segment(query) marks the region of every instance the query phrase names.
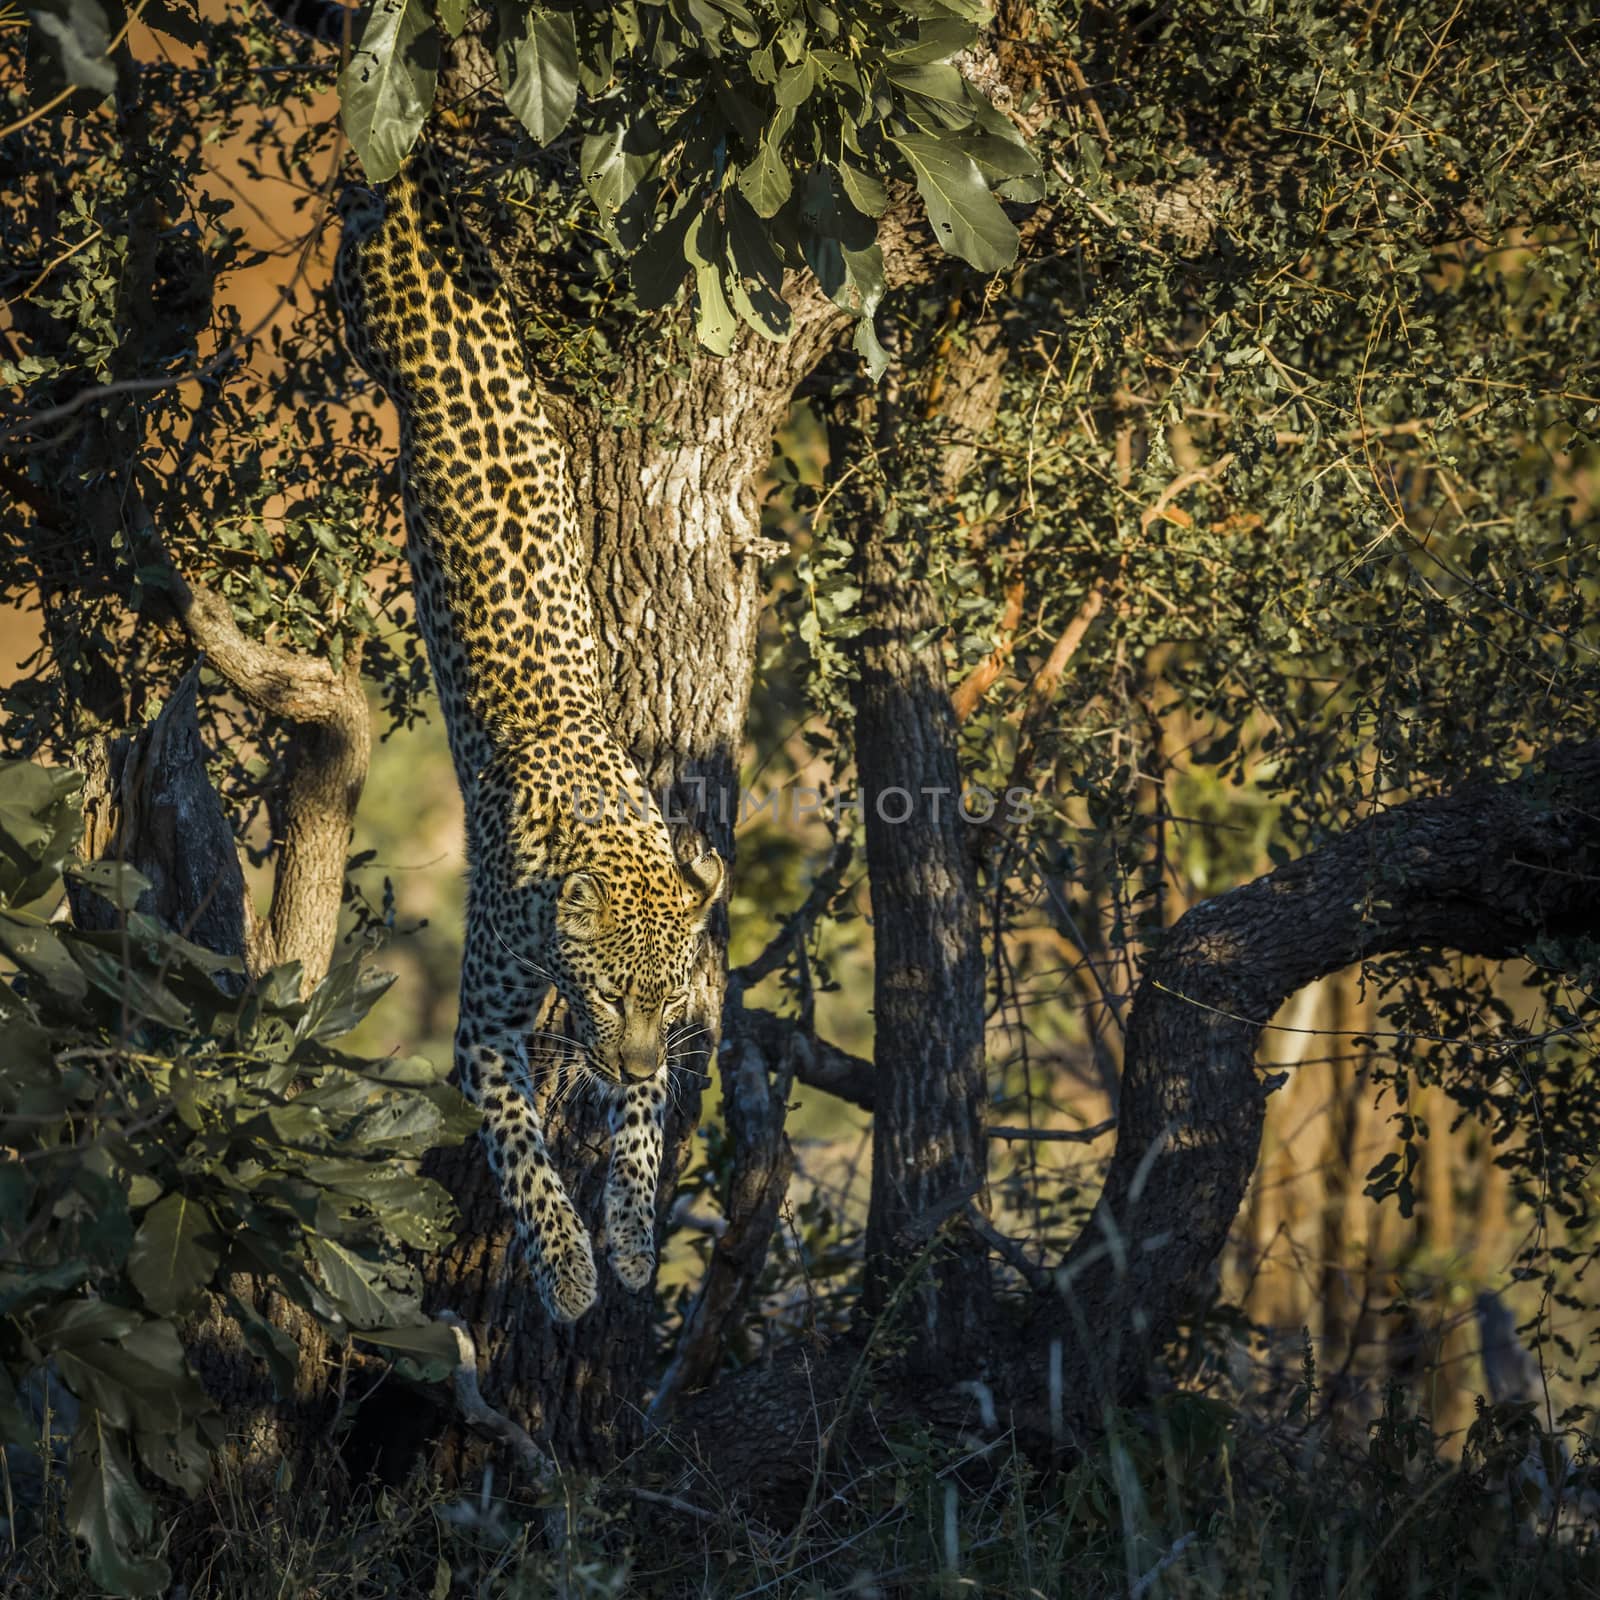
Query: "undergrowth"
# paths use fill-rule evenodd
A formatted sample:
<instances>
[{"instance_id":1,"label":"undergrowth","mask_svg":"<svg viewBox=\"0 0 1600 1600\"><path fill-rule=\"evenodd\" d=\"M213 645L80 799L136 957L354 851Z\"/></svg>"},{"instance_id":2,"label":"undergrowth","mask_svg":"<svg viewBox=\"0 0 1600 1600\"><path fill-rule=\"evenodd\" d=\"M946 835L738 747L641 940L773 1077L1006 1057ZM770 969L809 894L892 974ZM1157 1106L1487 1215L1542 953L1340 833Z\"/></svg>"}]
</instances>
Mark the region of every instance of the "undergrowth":
<instances>
[{"instance_id":1,"label":"undergrowth","mask_svg":"<svg viewBox=\"0 0 1600 1600\"><path fill-rule=\"evenodd\" d=\"M1600 1596L1600 1546L1591 1509L1597 1478L1591 1444L1541 1433L1530 1405L1483 1406L1459 1454L1452 1456L1395 1386L1363 1441L1344 1438L1300 1415L1266 1419L1232 1403L1184 1391L1107 1417L1103 1436L1049 1472L1019 1457L1005 1435L944 1442L878 1414L871 1461L839 1459L811 1516L798 1527L770 1527L717 1495L712 1479L666 1449L653 1452L655 1487L642 1487L638 1461L608 1479L569 1479L543 1502L488 1470L476 1484L450 1486L419 1473L400 1486L351 1485L329 1451L302 1482L283 1465L266 1485L226 1465L168 1535L181 1600L344 1600L677 1597L1010 1596L1059 1600L1234 1600L1239 1597L1507 1600ZM31 1537L13 1547L8 1592L48 1600L83 1600L98 1594L66 1529L61 1482L47 1483Z\"/></svg>"}]
</instances>

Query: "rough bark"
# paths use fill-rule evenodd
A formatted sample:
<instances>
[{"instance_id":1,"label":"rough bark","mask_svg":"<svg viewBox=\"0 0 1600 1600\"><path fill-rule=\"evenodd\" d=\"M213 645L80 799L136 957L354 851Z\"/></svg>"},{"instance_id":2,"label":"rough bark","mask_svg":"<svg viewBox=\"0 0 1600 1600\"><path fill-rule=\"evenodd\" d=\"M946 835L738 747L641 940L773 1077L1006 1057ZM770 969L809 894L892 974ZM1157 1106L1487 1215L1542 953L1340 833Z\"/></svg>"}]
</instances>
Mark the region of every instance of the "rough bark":
<instances>
[{"instance_id":1,"label":"rough bark","mask_svg":"<svg viewBox=\"0 0 1600 1600\"><path fill-rule=\"evenodd\" d=\"M93 740L85 759L83 856L90 861L123 860L152 884L139 900L138 909L200 946L244 961L249 943L248 901L234 835L210 781L197 716L195 668L185 675L156 720L133 736ZM68 882L74 922L84 928L112 928L121 916L109 902L80 885Z\"/></svg>"},{"instance_id":2,"label":"rough bark","mask_svg":"<svg viewBox=\"0 0 1600 1600\"><path fill-rule=\"evenodd\" d=\"M1020 1318L994 1307L989 1329L938 1387L912 1382L887 1357L877 1364L878 1416L894 1408L944 1426L974 1427L973 1404L960 1379L982 1379L1024 1448L1043 1455L1067 1449L1113 1405L1138 1394L1173 1327L1201 1293L1238 1210L1258 1155L1266 1092L1255 1058L1259 1034L1280 1004L1311 982L1378 953L1454 950L1495 958L1516 957L1535 939L1593 936L1600 930L1600 742L1562 748L1519 780L1469 785L1453 795L1397 806L1287 866L1193 909L1172 928L1145 967L1130 1015L1118 1142L1106 1187L1083 1233ZM725 1382L687 1409L682 1425L726 1482L777 1511L796 1505L808 1490L810 1468L801 1451L843 1423L846 1389L864 1354L859 1343L812 1356L803 1350Z\"/></svg>"},{"instance_id":3,"label":"rough bark","mask_svg":"<svg viewBox=\"0 0 1600 1600\"><path fill-rule=\"evenodd\" d=\"M925 531L898 510L880 475L863 472L863 491L852 499L862 630L856 643L858 671L853 687L857 776L864 814L874 931L875 1069L872 1176L867 1234L869 1315L882 1311L905 1271L944 1220L984 1195L986 1181L984 983L980 908L956 745L956 719L936 632L943 616L925 570ZM925 1361L949 1361L967 1347L988 1294L985 1256L970 1247L939 1261L936 1272L920 1272L908 1318ZM901 427L898 393L892 379L829 430L833 464L894 461Z\"/></svg>"}]
</instances>

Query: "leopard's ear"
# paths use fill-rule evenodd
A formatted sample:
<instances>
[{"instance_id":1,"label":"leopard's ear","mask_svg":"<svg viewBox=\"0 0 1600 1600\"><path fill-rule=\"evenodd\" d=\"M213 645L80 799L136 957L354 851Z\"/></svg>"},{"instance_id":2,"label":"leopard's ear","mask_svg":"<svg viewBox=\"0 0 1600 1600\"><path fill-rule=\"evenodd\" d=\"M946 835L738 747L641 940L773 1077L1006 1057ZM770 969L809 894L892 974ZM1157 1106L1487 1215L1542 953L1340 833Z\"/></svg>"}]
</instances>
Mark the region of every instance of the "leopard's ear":
<instances>
[{"instance_id":1,"label":"leopard's ear","mask_svg":"<svg viewBox=\"0 0 1600 1600\"><path fill-rule=\"evenodd\" d=\"M721 856L709 850L692 862L685 863L682 867L686 893L686 904L697 922L704 920L721 894L726 883L726 866Z\"/></svg>"},{"instance_id":2,"label":"leopard's ear","mask_svg":"<svg viewBox=\"0 0 1600 1600\"><path fill-rule=\"evenodd\" d=\"M608 894L602 881L591 872L577 871L566 875L559 890L557 919L559 930L567 936L581 940L593 940L610 926L612 915Z\"/></svg>"}]
</instances>

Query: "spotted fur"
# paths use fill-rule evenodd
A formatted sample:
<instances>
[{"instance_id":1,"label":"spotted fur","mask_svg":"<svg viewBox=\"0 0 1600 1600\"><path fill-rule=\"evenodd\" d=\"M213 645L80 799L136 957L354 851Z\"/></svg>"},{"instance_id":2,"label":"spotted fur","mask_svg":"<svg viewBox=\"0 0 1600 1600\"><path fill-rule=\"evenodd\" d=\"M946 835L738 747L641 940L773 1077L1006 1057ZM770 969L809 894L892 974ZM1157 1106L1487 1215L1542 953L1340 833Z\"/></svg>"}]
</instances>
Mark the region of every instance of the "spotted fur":
<instances>
[{"instance_id":1,"label":"spotted fur","mask_svg":"<svg viewBox=\"0 0 1600 1600\"><path fill-rule=\"evenodd\" d=\"M680 868L658 809L618 802L644 795L638 773L601 712L589 591L566 451L548 418L487 251L456 215L439 159L423 151L378 195L360 190L347 205L335 281L351 350L399 409L405 516L417 614L432 663L466 811L470 875L455 1061L461 1089L483 1109L483 1142L546 1308L560 1322L579 1318L596 1297L591 1241L548 1155L530 1078L549 1046L530 1048L529 1032L552 986L568 1006L585 1062L611 1094L612 1155L604 1195L604 1241L612 1268L631 1291L646 1288L654 1271L654 1217L667 1089L668 1027L685 1005L700 929L724 882L717 855Z\"/></svg>"}]
</instances>

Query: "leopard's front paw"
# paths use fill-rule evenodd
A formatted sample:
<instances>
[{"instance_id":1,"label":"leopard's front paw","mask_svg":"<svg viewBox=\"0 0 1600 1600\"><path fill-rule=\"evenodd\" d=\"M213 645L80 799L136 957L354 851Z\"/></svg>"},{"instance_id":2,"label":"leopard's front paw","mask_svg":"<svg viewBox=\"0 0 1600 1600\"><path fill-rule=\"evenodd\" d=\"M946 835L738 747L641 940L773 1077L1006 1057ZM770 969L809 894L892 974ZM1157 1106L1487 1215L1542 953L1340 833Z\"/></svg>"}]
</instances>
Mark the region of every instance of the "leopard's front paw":
<instances>
[{"instance_id":1,"label":"leopard's front paw","mask_svg":"<svg viewBox=\"0 0 1600 1600\"><path fill-rule=\"evenodd\" d=\"M607 1257L618 1278L630 1292L637 1293L649 1287L653 1279L656 1263L654 1251L646 1241L638 1239L619 1239L607 1246Z\"/></svg>"},{"instance_id":2,"label":"leopard's front paw","mask_svg":"<svg viewBox=\"0 0 1600 1600\"><path fill-rule=\"evenodd\" d=\"M587 1234L575 1232L557 1248L543 1250L536 1259L535 1274L540 1297L552 1319L560 1323L572 1323L589 1311L597 1296L597 1274Z\"/></svg>"}]
</instances>

